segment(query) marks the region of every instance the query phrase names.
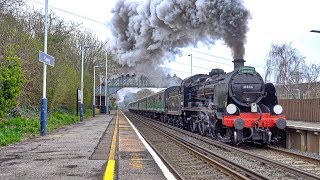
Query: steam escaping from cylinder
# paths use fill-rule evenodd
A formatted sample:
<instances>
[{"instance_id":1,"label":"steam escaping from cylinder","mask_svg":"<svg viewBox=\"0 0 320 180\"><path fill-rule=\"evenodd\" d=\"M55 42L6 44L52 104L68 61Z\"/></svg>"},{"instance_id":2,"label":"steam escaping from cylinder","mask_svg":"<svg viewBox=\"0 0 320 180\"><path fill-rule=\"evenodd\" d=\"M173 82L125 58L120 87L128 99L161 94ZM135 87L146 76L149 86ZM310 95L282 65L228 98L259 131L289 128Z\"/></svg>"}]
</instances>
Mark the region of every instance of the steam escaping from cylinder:
<instances>
[{"instance_id":1,"label":"steam escaping from cylinder","mask_svg":"<svg viewBox=\"0 0 320 180\"><path fill-rule=\"evenodd\" d=\"M111 28L113 36L109 44L109 49L117 58L120 64L129 66L140 66L147 67L145 70L149 69L160 64L166 59L173 59L175 55L180 53L179 48L195 45L199 41L209 46L214 44L216 40L222 40L231 48L234 59L243 59L245 51L244 46L248 29L249 12L244 6L242 0L147 0L140 2L125 0L118 0L113 10L113 16L111 22Z\"/></svg>"}]
</instances>

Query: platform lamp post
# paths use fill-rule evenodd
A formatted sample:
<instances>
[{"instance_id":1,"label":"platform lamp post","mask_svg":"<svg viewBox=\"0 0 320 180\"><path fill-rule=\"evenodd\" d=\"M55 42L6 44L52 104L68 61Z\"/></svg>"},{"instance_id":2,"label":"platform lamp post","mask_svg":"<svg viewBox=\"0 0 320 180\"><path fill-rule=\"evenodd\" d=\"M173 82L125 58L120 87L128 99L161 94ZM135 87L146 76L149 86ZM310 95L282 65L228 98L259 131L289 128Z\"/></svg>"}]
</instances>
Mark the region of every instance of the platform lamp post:
<instances>
[{"instance_id":1,"label":"platform lamp post","mask_svg":"<svg viewBox=\"0 0 320 180\"><path fill-rule=\"evenodd\" d=\"M94 78L93 82L94 80L93 87L93 104L92 109L93 113L92 111L92 116L95 117L95 111L96 103L95 105L96 100L95 95L96 97L95 92L95 82L96 80L95 79L96 75L95 74L96 68L100 68L102 66L94 66Z\"/></svg>"},{"instance_id":2,"label":"platform lamp post","mask_svg":"<svg viewBox=\"0 0 320 180\"><path fill-rule=\"evenodd\" d=\"M81 49L81 61L82 59L81 68L81 94L80 109L80 121L83 121L84 113L84 108L83 99L84 101L83 97L84 91L83 93L84 85L83 77L84 65L84 49L89 48L91 47L88 45L80 45Z\"/></svg>"},{"instance_id":3,"label":"platform lamp post","mask_svg":"<svg viewBox=\"0 0 320 180\"><path fill-rule=\"evenodd\" d=\"M107 116L108 112L109 114L108 103L108 96L107 98L108 92L107 94L108 89L107 78L108 64L108 53L106 50L106 62L105 77L105 105L106 111L105 111Z\"/></svg>"},{"instance_id":4,"label":"platform lamp post","mask_svg":"<svg viewBox=\"0 0 320 180\"><path fill-rule=\"evenodd\" d=\"M191 75L192 77L192 49L191 52L188 56L190 56L191 58Z\"/></svg>"},{"instance_id":5,"label":"platform lamp post","mask_svg":"<svg viewBox=\"0 0 320 180\"><path fill-rule=\"evenodd\" d=\"M312 30L309 32L320 33L320 30Z\"/></svg>"},{"instance_id":6,"label":"platform lamp post","mask_svg":"<svg viewBox=\"0 0 320 180\"><path fill-rule=\"evenodd\" d=\"M40 134L41 136L45 136L46 134L46 130L47 112L47 106L46 89L46 80L47 68L47 64L44 63L43 74L43 97L41 100L41 111L40 128ZM47 45L48 27L48 0L45 0L45 24L44 41L44 53L47 53Z\"/></svg>"},{"instance_id":7,"label":"platform lamp post","mask_svg":"<svg viewBox=\"0 0 320 180\"><path fill-rule=\"evenodd\" d=\"M302 98L301 97L301 93L300 89L295 89L298 93L298 99Z\"/></svg>"},{"instance_id":8,"label":"platform lamp post","mask_svg":"<svg viewBox=\"0 0 320 180\"><path fill-rule=\"evenodd\" d=\"M101 87L102 83L102 79L101 72L99 74L99 80L100 78L99 85L100 83L99 88L99 95L100 93L99 100L99 111L101 115L102 111L102 85Z\"/></svg>"},{"instance_id":9,"label":"platform lamp post","mask_svg":"<svg viewBox=\"0 0 320 180\"><path fill-rule=\"evenodd\" d=\"M320 33L320 30L312 30L309 32ZM300 98L300 89L299 91L299 100ZM320 148L320 143L319 146Z\"/></svg>"}]
</instances>

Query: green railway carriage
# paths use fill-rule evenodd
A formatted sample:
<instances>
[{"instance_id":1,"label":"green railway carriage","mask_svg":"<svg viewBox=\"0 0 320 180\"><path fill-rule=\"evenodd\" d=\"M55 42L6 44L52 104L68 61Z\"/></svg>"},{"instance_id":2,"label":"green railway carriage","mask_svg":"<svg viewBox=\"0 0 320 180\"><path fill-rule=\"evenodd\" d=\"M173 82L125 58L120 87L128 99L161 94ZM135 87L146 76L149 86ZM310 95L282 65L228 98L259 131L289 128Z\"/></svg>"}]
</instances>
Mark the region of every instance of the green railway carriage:
<instances>
[{"instance_id":1,"label":"green railway carriage","mask_svg":"<svg viewBox=\"0 0 320 180\"><path fill-rule=\"evenodd\" d=\"M138 103L130 103L128 106L128 108L134 110L138 110Z\"/></svg>"},{"instance_id":2,"label":"green railway carriage","mask_svg":"<svg viewBox=\"0 0 320 180\"><path fill-rule=\"evenodd\" d=\"M143 111L147 110L147 100L145 99L141 99L138 103L138 108L139 110L143 110Z\"/></svg>"},{"instance_id":3,"label":"green railway carriage","mask_svg":"<svg viewBox=\"0 0 320 180\"><path fill-rule=\"evenodd\" d=\"M128 105L128 109L131 111L135 111L140 113L141 114L151 117L156 116L158 116L164 113L165 109L164 94L164 90L161 91L144 98L138 100L134 102L132 102Z\"/></svg>"},{"instance_id":4,"label":"green railway carriage","mask_svg":"<svg viewBox=\"0 0 320 180\"><path fill-rule=\"evenodd\" d=\"M137 112L146 116L153 118L162 118L169 110L169 114L181 114L181 109L177 108L181 102L180 103L180 98L178 95L180 91L180 86L174 86L158 92L147 97L143 98L131 103L128 105L128 109L131 111ZM174 94L178 96L170 97Z\"/></svg>"},{"instance_id":5,"label":"green railway carriage","mask_svg":"<svg viewBox=\"0 0 320 180\"><path fill-rule=\"evenodd\" d=\"M181 106L183 102L183 98L181 94L181 90L180 86L174 86L169 88L165 91L167 91L166 104L166 114L171 115L181 115L182 111Z\"/></svg>"},{"instance_id":6,"label":"green railway carriage","mask_svg":"<svg viewBox=\"0 0 320 180\"><path fill-rule=\"evenodd\" d=\"M163 90L147 97L146 100L147 98L147 111L152 112L163 113L165 110L165 102L164 95L165 91Z\"/></svg>"}]
</instances>

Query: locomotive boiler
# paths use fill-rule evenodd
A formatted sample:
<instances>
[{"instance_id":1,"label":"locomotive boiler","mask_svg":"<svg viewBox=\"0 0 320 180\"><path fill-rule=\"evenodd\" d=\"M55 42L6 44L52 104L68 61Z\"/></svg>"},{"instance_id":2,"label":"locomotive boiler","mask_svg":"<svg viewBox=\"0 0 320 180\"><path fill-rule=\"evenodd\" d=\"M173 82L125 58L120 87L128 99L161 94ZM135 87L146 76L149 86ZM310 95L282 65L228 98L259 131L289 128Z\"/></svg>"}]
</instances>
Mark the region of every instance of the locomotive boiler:
<instances>
[{"instance_id":1,"label":"locomotive boiler","mask_svg":"<svg viewBox=\"0 0 320 180\"><path fill-rule=\"evenodd\" d=\"M163 122L195 132L197 132L203 136L208 135L219 140L237 145L243 142L251 142L261 144L267 144L278 139L278 131L285 129L286 125L285 117L282 113L282 107L278 104L275 87L272 83L265 83L259 73L252 67L243 65L244 60L240 59L235 59L234 64L235 68L232 72L226 73L221 69L214 69L208 74L198 74L190 77L182 81L181 86L177 86L169 88L161 92L163 94L162 98L163 107L162 111L152 113L152 110L147 108L141 111L139 109L139 105L134 102L129 105L129 110L134 110L130 107L137 107L134 111L150 115L150 111L154 118L160 118ZM147 104L150 97L144 99Z\"/></svg>"}]
</instances>

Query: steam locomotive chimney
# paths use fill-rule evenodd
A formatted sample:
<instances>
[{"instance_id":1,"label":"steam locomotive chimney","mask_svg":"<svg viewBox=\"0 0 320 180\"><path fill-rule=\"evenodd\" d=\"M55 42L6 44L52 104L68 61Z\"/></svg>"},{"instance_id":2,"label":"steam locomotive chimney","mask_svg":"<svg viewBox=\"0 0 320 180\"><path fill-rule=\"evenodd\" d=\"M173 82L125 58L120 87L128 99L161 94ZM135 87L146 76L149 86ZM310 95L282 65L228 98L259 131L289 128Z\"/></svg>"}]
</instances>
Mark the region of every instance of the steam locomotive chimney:
<instances>
[{"instance_id":1,"label":"steam locomotive chimney","mask_svg":"<svg viewBox=\"0 0 320 180\"><path fill-rule=\"evenodd\" d=\"M245 60L243 59L234 59L234 61L232 61L234 64L234 69L238 69L243 66L244 66L244 64Z\"/></svg>"}]
</instances>

